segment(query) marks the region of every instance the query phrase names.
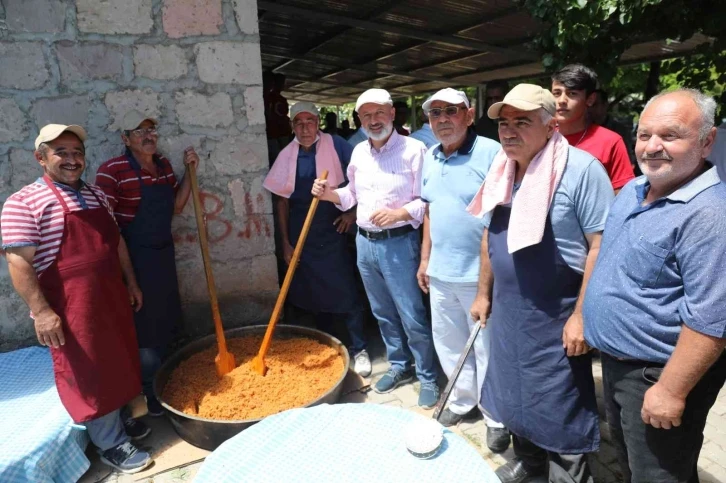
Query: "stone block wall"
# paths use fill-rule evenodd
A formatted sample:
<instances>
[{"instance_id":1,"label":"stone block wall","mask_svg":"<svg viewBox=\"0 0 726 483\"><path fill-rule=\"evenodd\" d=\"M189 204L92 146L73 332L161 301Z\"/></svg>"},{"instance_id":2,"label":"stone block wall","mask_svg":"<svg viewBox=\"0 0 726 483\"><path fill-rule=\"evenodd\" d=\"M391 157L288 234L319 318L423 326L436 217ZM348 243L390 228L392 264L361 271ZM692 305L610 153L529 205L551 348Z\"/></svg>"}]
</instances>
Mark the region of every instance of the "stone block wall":
<instances>
[{"instance_id":1,"label":"stone block wall","mask_svg":"<svg viewBox=\"0 0 726 483\"><path fill-rule=\"evenodd\" d=\"M183 174L182 150L192 144L201 156L199 178L206 215L212 258L224 322L227 327L267 321L277 290L271 199L261 186L268 164L261 82L261 65L256 0L0 0L0 202L42 173L31 151L40 126L50 122L82 125L88 129L86 180L93 181L99 164L124 152L117 125L128 110L136 108L160 120L160 150L171 159L178 177ZM189 338L212 332L212 324L191 199L183 213L175 217L173 228L184 313L184 333ZM0 260L0 351L34 343L34 332L26 307L12 289L5 262Z\"/></svg>"}]
</instances>

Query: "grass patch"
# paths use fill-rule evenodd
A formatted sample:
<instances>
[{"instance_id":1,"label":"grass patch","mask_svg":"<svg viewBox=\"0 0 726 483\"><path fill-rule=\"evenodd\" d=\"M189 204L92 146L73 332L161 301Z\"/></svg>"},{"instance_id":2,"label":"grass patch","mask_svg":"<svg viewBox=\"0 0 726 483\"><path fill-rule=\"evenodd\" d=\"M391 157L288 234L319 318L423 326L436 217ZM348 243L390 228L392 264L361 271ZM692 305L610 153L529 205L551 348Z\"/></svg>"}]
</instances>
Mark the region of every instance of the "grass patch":
<instances>
[{"instance_id":1,"label":"grass patch","mask_svg":"<svg viewBox=\"0 0 726 483\"><path fill-rule=\"evenodd\" d=\"M482 442L479 436L472 434L471 434L464 432L463 435L469 442L475 446L480 449L482 448Z\"/></svg>"}]
</instances>

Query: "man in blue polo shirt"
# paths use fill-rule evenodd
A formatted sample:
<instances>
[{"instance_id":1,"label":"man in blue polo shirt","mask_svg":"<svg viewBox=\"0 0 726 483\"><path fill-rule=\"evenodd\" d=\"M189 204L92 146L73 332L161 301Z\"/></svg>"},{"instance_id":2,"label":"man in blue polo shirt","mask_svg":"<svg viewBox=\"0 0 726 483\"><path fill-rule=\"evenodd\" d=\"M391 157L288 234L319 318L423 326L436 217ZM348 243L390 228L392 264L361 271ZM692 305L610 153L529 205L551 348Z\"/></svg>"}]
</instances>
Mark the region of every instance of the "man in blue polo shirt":
<instances>
[{"instance_id":1,"label":"man in blue polo shirt","mask_svg":"<svg viewBox=\"0 0 726 483\"><path fill-rule=\"evenodd\" d=\"M712 148L716 134L714 126L715 101L696 90L681 90L655 96L646 106L640 118L635 152L643 175L625 186L610 209L598 260L587 290L584 305L585 336L588 343L602 352L603 378L606 412L626 482L674 482L698 481L697 466L707 415L726 379L726 285L722 280L726 265L723 235L726 231L726 185L720 183L716 168L705 161Z\"/></svg>"},{"instance_id":2,"label":"man in blue polo shirt","mask_svg":"<svg viewBox=\"0 0 726 483\"><path fill-rule=\"evenodd\" d=\"M451 375L475 323L468 314L477 291L480 240L484 229L483 221L469 215L465 210L482 183L496 154L501 147L497 142L478 136L468 127L473 123L474 113L464 92L447 88L437 92L423 104L423 110L428 116L430 126L439 142L429 149L424 158L422 182L422 198L428 202L424 223L421 261L417 276L421 290L430 294L434 343L441 365L447 375ZM474 352L463 368L440 420L444 426L455 426L469 413L477 409L489 357L489 330L483 329L475 342ZM487 418L487 444L493 452L505 451L510 443L509 433L503 425Z\"/></svg>"}]
</instances>

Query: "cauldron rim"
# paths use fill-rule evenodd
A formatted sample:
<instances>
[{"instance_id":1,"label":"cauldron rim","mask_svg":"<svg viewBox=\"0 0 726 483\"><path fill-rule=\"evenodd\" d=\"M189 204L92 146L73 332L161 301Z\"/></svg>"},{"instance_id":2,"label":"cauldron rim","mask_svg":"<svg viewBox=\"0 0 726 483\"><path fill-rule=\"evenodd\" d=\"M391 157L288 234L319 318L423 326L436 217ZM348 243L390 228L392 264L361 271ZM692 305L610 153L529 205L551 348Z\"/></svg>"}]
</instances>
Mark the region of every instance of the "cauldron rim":
<instances>
[{"instance_id":1,"label":"cauldron rim","mask_svg":"<svg viewBox=\"0 0 726 483\"><path fill-rule=\"evenodd\" d=\"M170 374L180 363L193 355L210 347L216 343L216 334L210 334L185 345L173 353L162 365L154 377L153 384L153 390L158 400L166 410L180 417L206 423L237 425L244 424L250 426L276 413L261 418L241 420L227 420L204 418L188 414L176 409L163 400L163 391L159 391L159 377L163 374ZM344 370L340 377L330 389L313 401L302 406L304 408L314 406L331 395L334 391L339 390L350 369L350 357L348 351L340 340L325 332L312 328L301 326L278 324L275 329L275 337L284 334L303 336L308 335L313 339L337 349L339 354L344 358ZM264 335L268 325L252 325L225 330L226 339L255 335ZM193 345L199 349L188 355L182 355Z\"/></svg>"}]
</instances>

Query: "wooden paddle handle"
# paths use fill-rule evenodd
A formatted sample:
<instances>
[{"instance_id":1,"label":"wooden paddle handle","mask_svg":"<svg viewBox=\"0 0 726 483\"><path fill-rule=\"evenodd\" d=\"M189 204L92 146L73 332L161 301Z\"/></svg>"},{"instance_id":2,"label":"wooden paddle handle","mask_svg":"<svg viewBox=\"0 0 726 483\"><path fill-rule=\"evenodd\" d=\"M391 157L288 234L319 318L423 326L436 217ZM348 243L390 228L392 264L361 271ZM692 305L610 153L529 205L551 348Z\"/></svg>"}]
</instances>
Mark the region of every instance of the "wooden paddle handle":
<instances>
[{"instance_id":1,"label":"wooden paddle handle","mask_svg":"<svg viewBox=\"0 0 726 483\"><path fill-rule=\"evenodd\" d=\"M269 348L275 328L276 324L280 317L283 306L291 284L292 279L300 258L304 244L314 217L319 201L318 197L314 197L312 201L298 239L279 294L262 343L258 355L259 360L263 360ZM328 171L324 170L319 179L326 180L328 176Z\"/></svg>"},{"instance_id":2,"label":"wooden paddle handle","mask_svg":"<svg viewBox=\"0 0 726 483\"><path fill-rule=\"evenodd\" d=\"M199 240L205 271L206 278L212 311L218 345L218 349L219 353L227 353L227 347L219 309L214 277L212 272L206 229L196 173L196 169L193 167L188 168L191 182L192 195L196 218Z\"/></svg>"}]
</instances>

